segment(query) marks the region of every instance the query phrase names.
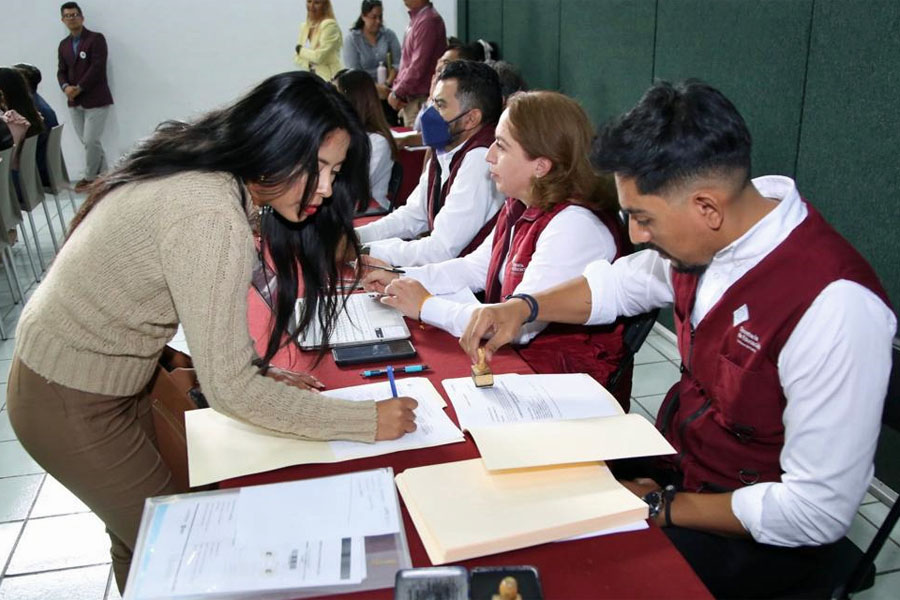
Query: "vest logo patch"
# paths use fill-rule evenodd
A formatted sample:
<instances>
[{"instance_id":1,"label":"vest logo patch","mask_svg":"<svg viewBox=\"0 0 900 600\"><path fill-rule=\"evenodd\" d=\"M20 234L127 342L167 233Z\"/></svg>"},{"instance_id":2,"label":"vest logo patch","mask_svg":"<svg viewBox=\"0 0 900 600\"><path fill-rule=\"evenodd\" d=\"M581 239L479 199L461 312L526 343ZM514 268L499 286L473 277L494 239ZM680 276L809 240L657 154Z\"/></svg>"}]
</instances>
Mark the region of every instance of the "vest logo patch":
<instances>
[{"instance_id":1,"label":"vest logo patch","mask_svg":"<svg viewBox=\"0 0 900 600\"><path fill-rule=\"evenodd\" d=\"M737 335L737 342L739 344L755 353L761 348L758 336L750 332L742 326L739 329Z\"/></svg>"},{"instance_id":2,"label":"vest logo patch","mask_svg":"<svg viewBox=\"0 0 900 600\"><path fill-rule=\"evenodd\" d=\"M734 311L733 316L733 326L736 327L749 319L749 311L748 306L745 304L740 307Z\"/></svg>"},{"instance_id":3,"label":"vest logo patch","mask_svg":"<svg viewBox=\"0 0 900 600\"><path fill-rule=\"evenodd\" d=\"M510 269L511 273L524 273L526 269L526 266L517 260L518 256L514 256L511 262Z\"/></svg>"}]
</instances>

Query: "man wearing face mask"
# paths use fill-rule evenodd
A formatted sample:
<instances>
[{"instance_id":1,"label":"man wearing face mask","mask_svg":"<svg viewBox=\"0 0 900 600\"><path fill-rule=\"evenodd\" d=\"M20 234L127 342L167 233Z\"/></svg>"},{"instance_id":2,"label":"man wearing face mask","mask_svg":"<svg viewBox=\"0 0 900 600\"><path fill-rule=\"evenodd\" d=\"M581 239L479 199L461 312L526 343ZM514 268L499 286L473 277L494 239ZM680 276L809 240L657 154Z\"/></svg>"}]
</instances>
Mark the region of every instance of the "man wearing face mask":
<instances>
[{"instance_id":1,"label":"man wearing face mask","mask_svg":"<svg viewBox=\"0 0 900 600\"><path fill-rule=\"evenodd\" d=\"M492 229L503 198L492 182L485 157L494 137L494 129L502 109L502 97L498 78L493 69L482 63L461 60L449 63L438 78L433 94L433 104L422 116L423 142L433 150L417 186L410 195L406 204L384 218L356 229L361 242L368 246L371 257L393 264L419 266L463 256L478 246Z\"/></svg>"}]
</instances>

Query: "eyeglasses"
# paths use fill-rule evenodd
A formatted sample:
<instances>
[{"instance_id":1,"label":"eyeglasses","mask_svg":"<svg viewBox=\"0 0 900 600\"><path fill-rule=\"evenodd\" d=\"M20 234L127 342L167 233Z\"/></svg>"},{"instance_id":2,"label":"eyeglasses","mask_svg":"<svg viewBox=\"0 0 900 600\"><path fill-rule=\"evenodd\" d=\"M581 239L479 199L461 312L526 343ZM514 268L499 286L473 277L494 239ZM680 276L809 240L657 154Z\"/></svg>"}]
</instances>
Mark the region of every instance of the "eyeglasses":
<instances>
[{"instance_id":1,"label":"eyeglasses","mask_svg":"<svg viewBox=\"0 0 900 600\"><path fill-rule=\"evenodd\" d=\"M77 19L82 17L82 15L78 14L68 13L70 14L64 14L63 13L62 18L66 20L72 20Z\"/></svg>"}]
</instances>

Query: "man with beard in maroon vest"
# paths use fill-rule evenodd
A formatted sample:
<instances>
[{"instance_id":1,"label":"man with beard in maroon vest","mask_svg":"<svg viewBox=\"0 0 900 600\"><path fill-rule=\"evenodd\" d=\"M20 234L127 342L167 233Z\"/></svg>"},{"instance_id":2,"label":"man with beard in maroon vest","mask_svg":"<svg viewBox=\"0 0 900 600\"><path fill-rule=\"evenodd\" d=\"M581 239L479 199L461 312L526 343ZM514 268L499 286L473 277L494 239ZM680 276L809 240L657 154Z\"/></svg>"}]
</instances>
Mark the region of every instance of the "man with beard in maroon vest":
<instances>
[{"instance_id":1,"label":"man with beard in maroon vest","mask_svg":"<svg viewBox=\"0 0 900 600\"><path fill-rule=\"evenodd\" d=\"M612 263L592 262L581 277L534 296L538 320L595 324L673 304L683 374L668 394L657 417L657 426L678 451L672 459L621 463L613 468L625 485L651 504L651 515L717 597L826 597L847 565L839 564L841 545L873 474L873 459L891 365L891 342L897 326L885 292L872 268L800 195L793 180L778 175L750 179L751 137L739 112L720 92L693 80L678 85L662 82L653 86L634 109L605 126L595 144L593 160L598 168L615 174L621 208L629 215L631 240L651 247ZM516 299L477 310L459 342L475 361L483 336L494 333L484 346L488 357L509 340L533 311L526 301Z\"/></svg>"},{"instance_id":2,"label":"man with beard in maroon vest","mask_svg":"<svg viewBox=\"0 0 900 600\"><path fill-rule=\"evenodd\" d=\"M489 166L485 159L489 146L494 142L494 130L502 110L502 98L499 80L494 70L483 63L461 60L449 63L440 74L433 93L433 105L422 114L423 142L433 149L417 186L411 193L406 204L379 220L356 229L361 242L368 247L372 264L418 266L443 261L465 255L475 249L491 232L504 199L490 178Z\"/></svg>"}]
</instances>

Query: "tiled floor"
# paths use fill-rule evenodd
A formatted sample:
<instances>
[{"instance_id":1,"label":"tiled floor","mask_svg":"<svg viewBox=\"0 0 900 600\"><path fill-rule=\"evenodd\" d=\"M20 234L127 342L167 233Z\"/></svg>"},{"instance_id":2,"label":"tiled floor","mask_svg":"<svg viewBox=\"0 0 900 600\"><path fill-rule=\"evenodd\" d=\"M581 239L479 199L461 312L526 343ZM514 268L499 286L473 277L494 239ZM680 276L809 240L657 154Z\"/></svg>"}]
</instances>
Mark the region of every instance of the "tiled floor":
<instances>
[{"instance_id":1,"label":"tiled floor","mask_svg":"<svg viewBox=\"0 0 900 600\"><path fill-rule=\"evenodd\" d=\"M14 339L0 342L0 600L20 600L65 598L69 600L120 599L111 577L107 538L101 521L30 458L15 438L5 408L5 386ZM668 387L678 378L678 354L670 334L657 326L637 356L634 378L632 410L652 420ZM877 560L878 574L875 587L855 597L865 600L896 598L900 583L900 530L898 526ZM887 507L868 495L853 524L849 537L859 545L868 544L887 511ZM4 276L0 275L0 316L11 339L22 307L13 303ZM29 293L35 288L21 241L13 249L20 278L29 282ZM44 257L50 258L52 248L42 211L35 212ZM55 228L59 226L52 200L49 204ZM71 218L71 207L64 197L64 216Z\"/></svg>"}]
</instances>

